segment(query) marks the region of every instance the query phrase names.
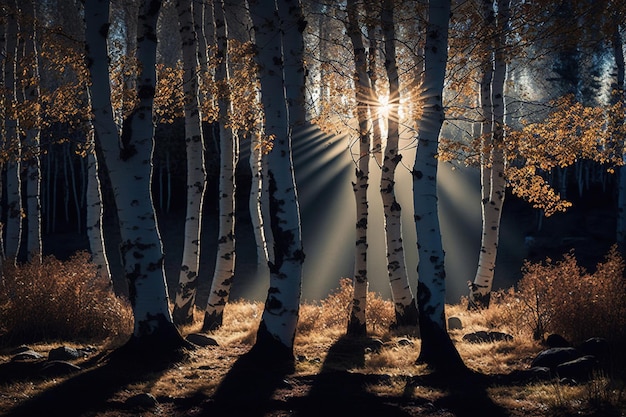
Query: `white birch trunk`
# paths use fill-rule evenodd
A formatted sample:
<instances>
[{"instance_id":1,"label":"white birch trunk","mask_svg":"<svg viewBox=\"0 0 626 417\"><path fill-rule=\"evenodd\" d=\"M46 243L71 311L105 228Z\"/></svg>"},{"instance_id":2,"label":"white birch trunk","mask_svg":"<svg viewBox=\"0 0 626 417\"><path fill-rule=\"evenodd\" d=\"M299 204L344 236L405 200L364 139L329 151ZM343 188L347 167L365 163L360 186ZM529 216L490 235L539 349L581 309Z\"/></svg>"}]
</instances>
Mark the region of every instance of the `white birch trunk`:
<instances>
[{"instance_id":1,"label":"white birch trunk","mask_svg":"<svg viewBox=\"0 0 626 417\"><path fill-rule=\"evenodd\" d=\"M495 24L493 76L491 82L492 128L490 146L482 150L489 149L491 158L484 158L490 163L488 167L481 164L481 174L483 182L483 225L481 247L476 275L473 283L470 287L469 302L468 308L478 309L488 308L495 270L495 266L499 240L499 234L502 208L504 203L506 184L505 176L504 139L505 132L504 128L505 116L504 88L506 80L506 64L504 54L506 32L508 27L509 11L509 0L498 0L498 12ZM484 188L488 182L489 188Z\"/></svg>"},{"instance_id":2,"label":"white birch trunk","mask_svg":"<svg viewBox=\"0 0 626 417\"><path fill-rule=\"evenodd\" d=\"M306 96L305 87L305 70L302 59L304 52L304 46L303 33L307 24L302 13L301 3L300 0L277 0L279 16L283 35L283 49L285 89L288 107L290 127L294 136L298 136L299 131L304 127L306 120L306 110L304 101Z\"/></svg>"},{"instance_id":3,"label":"white birch trunk","mask_svg":"<svg viewBox=\"0 0 626 417\"><path fill-rule=\"evenodd\" d=\"M153 127L152 109L156 78L156 23L161 3L153 0L142 1L140 8L137 55L142 68L138 79L138 106L133 113L129 131L124 131L120 139L113 118L111 103L106 43L109 19L109 0L88 0L85 4L86 34L88 67L90 71L92 104L98 141L100 140L112 185L119 218L121 240L120 253L126 278L129 285L129 298L134 312L134 325L133 336L127 345L145 353L143 347L150 346L151 352L180 346L183 342L172 321L168 303L168 295L163 262L163 252L150 190L152 170L151 155L153 148Z\"/></svg>"},{"instance_id":4,"label":"white birch trunk","mask_svg":"<svg viewBox=\"0 0 626 417\"><path fill-rule=\"evenodd\" d=\"M198 282L198 274L200 262L200 252L202 212L206 183L206 175L204 165L204 145L202 127L202 117L200 108L197 71L199 67L198 56L198 42L194 24L192 7L199 7L200 3L192 5L191 0L178 0L177 5L179 28L182 44L183 66L183 77L186 157L187 167L187 198L184 234L183 251L173 314L174 322L179 325L192 323Z\"/></svg>"},{"instance_id":5,"label":"white birch trunk","mask_svg":"<svg viewBox=\"0 0 626 417\"><path fill-rule=\"evenodd\" d=\"M618 191L616 237L618 248L623 257L626 253L626 151L622 155L622 159L625 164L618 168ZM614 17L615 22L614 27L614 32L612 36L612 43L617 73L616 88L613 98L613 103L624 102L625 97L624 92L625 84L625 65L623 49L623 42L621 36L619 21L617 11ZM624 123L622 112L620 120L616 120L616 124L620 125ZM620 144L623 150L624 144L624 140L622 139Z\"/></svg>"},{"instance_id":6,"label":"white birch trunk","mask_svg":"<svg viewBox=\"0 0 626 417\"><path fill-rule=\"evenodd\" d=\"M236 137L230 127L231 101L228 85L229 79L228 28L224 17L223 2L219 0L213 3L213 11L214 23L218 45L216 57L219 61L216 69L215 81L224 85L217 99L219 108L220 156L220 173L218 197L219 213L217 252L214 272L204 317L203 326L204 331L214 330L222 326L224 308L229 298L235 270L235 181L236 153Z\"/></svg>"},{"instance_id":7,"label":"white birch trunk","mask_svg":"<svg viewBox=\"0 0 626 417\"><path fill-rule=\"evenodd\" d=\"M413 191L418 253L418 307L422 344L418 362L426 363L436 369L453 372L465 368L463 363L447 332L445 316L445 277L444 256L438 212L437 183L437 155L439 136L445 116L442 100L444 79L446 70L448 28L450 12L450 0L429 1L429 16L425 50L425 60L423 82L423 114L418 123L418 142L413 171Z\"/></svg>"},{"instance_id":8,"label":"white birch trunk","mask_svg":"<svg viewBox=\"0 0 626 417\"><path fill-rule=\"evenodd\" d=\"M39 60L37 46L36 18L34 1L29 1L24 10L26 14L24 35L24 57L30 60L32 67L23 69L31 79L33 83L24 87L22 92L25 101L29 103L29 114L23 127L26 133L25 138L25 145L30 152L23 164L25 168L26 185L25 189L26 197L27 241L27 260L42 259L41 212L40 194L41 188L41 169L39 153L41 116L39 112Z\"/></svg>"},{"instance_id":9,"label":"white birch trunk","mask_svg":"<svg viewBox=\"0 0 626 417\"><path fill-rule=\"evenodd\" d=\"M103 221L103 210L101 186L100 184L98 162L95 147L95 132L92 119L86 122L87 147L88 151L86 156L87 160L86 193L86 231L88 239L92 262L96 265L98 274L109 281L113 282L104 240ZM91 97L87 89L87 99L90 106L91 104Z\"/></svg>"},{"instance_id":10,"label":"white birch trunk","mask_svg":"<svg viewBox=\"0 0 626 417\"><path fill-rule=\"evenodd\" d=\"M395 326L418 326L417 306L410 286L406 268L402 236L401 213L401 207L395 196L395 169L403 157L399 152L399 110L400 100L399 79L396 58L393 4L392 0L384 0L381 18L386 59L385 64L389 85L389 108L387 126L387 141L384 151L380 188L383 205L386 247L387 253L387 265L395 314Z\"/></svg>"},{"instance_id":11,"label":"white birch trunk","mask_svg":"<svg viewBox=\"0 0 626 417\"><path fill-rule=\"evenodd\" d=\"M255 39L257 47L256 61L259 66L259 74L261 89L261 98L265 114L265 134L273 139L273 149L268 155L268 169L267 176L269 196L270 221L274 244L273 259L269 262L270 284L254 349L263 356L268 356L293 362L293 344L298 320L304 255L301 238L300 216L292 158L291 140L286 96L284 90L283 68L281 63L282 53L280 26L273 0L250 0L249 4L255 30Z\"/></svg>"},{"instance_id":12,"label":"white birch trunk","mask_svg":"<svg viewBox=\"0 0 626 417\"><path fill-rule=\"evenodd\" d=\"M13 157L6 162L6 178L7 218L5 226L5 256L13 261L17 259L21 245L22 229L22 205L20 172L21 168L21 143L18 133L20 127L17 115L12 111L8 110L5 121L6 139L3 145ZM6 18L7 36L7 56L5 68L5 101L7 109L13 109L17 101L16 79L18 47L17 42L18 27L17 18L13 9L8 7L8 14Z\"/></svg>"},{"instance_id":13,"label":"white birch trunk","mask_svg":"<svg viewBox=\"0 0 626 417\"><path fill-rule=\"evenodd\" d=\"M355 65L355 71L354 80L356 92L357 119L358 125L358 149L356 158L355 182L352 183L356 204L356 240L355 244L354 291L350 318L348 324L347 333L356 336L363 336L367 334L366 323L366 306L368 287L367 264L367 251L368 205L367 194L369 170L370 148L370 127L368 117L368 103L372 101L370 80L367 71L367 59L357 15L357 3L353 0L349 0L347 4L348 20L347 32L353 46Z\"/></svg>"},{"instance_id":14,"label":"white birch trunk","mask_svg":"<svg viewBox=\"0 0 626 417\"><path fill-rule=\"evenodd\" d=\"M371 139L370 152L379 167L382 167L383 160L381 114L378 97L376 82L378 78L377 73L377 66L378 44L376 36L376 27L373 23L377 16L371 16L368 9L366 19L369 21L367 25L367 34L369 42L368 55L368 75L370 80L371 92L371 100L368 102L369 114L371 122Z\"/></svg>"},{"instance_id":15,"label":"white birch trunk","mask_svg":"<svg viewBox=\"0 0 626 417\"><path fill-rule=\"evenodd\" d=\"M273 258L273 254L271 240L271 232L267 226L264 219L268 219L269 214L268 210L269 206L267 198L267 190L263 192L265 183L264 179L267 172L267 158L263 158L262 153L260 140L254 135L251 136L249 161L252 174L251 194L249 201L249 208L251 215L251 221L255 238L257 250L257 270L266 269L268 261Z\"/></svg>"}]
</instances>

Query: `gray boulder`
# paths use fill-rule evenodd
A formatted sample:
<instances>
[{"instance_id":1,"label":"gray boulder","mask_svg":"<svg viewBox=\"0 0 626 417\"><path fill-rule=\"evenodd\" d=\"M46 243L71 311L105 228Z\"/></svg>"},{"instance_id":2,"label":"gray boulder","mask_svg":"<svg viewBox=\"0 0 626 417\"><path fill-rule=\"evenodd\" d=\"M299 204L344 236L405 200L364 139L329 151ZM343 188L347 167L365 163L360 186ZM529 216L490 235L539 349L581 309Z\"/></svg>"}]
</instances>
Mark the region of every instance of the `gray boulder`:
<instances>
[{"instance_id":1,"label":"gray boulder","mask_svg":"<svg viewBox=\"0 0 626 417\"><path fill-rule=\"evenodd\" d=\"M64 346L60 346L62 347L55 348L51 350L48 355L48 360L52 361L56 360L60 361L73 360L77 359L83 356L81 352L75 348Z\"/></svg>"},{"instance_id":2,"label":"gray boulder","mask_svg":"<svg viewBox=\"0 0 626 417\"><path fill-rule=\"evenodd\" d=\"M572 347L559 347L547 349L541 352L535 357L531 364L531 367L546 367L554 372L558 365L581 357L582 355L578 350Z\"/></svg>"},{"instance_id":3,"label":"gray boulder","mask_svg":"<svg viewBox=\"0 0 626 417\"><path fill-rule=\"evenodd\" d=\"M598 363L595 357L591 355L586 355L576 359L560 364L556 367L556 372L560 378L564 378L573 380L577 382L585 382L592 378L594 370L596 369Z\"/></svg>"},{"instance_id":4,"label":"gray boulder","mask_svg":"<svg viewBox=\"0 0 626 417\"><path fill-rule=\"evenodd\" d=\"M470 343L486 343L502 341L509 341L513 340L513 336L502 332L492 331L476 331L478 332L469 333L463 336L463 340Z\"/></svg>"},{"instance_id":5,"label":"gray boulder","mask_svg":"<svg viewBox=\"0 0 626 417\"><path fill-rule=\"evenodd\" d=\"M12 355L11 361L34 361L38 360L43 359L43 355L33 350L27 350L19 353L13 356Z\"/></svg>"},{"instance_id":6,"label":"gray boulder","mask_svg":"<svg viewBox=\"0 0 626 417\"><path fill-rule=\"evenodd\" d=\"M82 368L76 365L66 361L58 360L49 360L44 363L41 369L41 373L46 376L61 376L77 372L82 370Z\"/></svg>"}]
</instances>

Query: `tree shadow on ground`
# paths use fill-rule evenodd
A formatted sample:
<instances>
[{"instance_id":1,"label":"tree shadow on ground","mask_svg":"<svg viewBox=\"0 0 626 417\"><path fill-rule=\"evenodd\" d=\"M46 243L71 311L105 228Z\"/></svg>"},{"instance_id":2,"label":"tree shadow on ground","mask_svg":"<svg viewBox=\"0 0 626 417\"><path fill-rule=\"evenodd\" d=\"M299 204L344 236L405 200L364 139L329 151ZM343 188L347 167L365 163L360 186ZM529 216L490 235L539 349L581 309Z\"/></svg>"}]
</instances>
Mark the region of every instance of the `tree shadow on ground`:
<instances>
[{"instance_id":1,"label":"tree shadow on ground","mask_svg":"<svg viewBox=\"0 0 626 417\"><path fill-rule=\"evenodd\" d=\"M368 392L370 386L388 384L391 378L387 375L361 374L351 370L362 368L365 364L365 351L373 346L372 339L343 336L329 349L320 373L312 377L310 392L306 396L295 401L297 417L304 417L323 416L328 417L357 415L361 417L408 417L412 415L402 409L402 405L417 405L411 398L391 399L385 396Z\"/></svg>"},{"instance_id":2,"label":"tree shadow on ground","mask_svg":"<svg viewBox=\"0 0 626 417\"><path fill-rule=\"evenodd\" d=\"M285 378L288 374L293 372L293 364L287 364L271 360L252 349L245 354L239 357L221 381L213 395L199 407L195 407L199 415L205 415L215 417L229 416L252 417L262 417L272 410L283 408L272 399L274 392L286 383Z\"/></svg>"},{"instance_id":3,"label":"tree shadow on ground","mask_svg":"<svg viewBox=\"0 0 626 417\"><path fill-rule=\"evenodd\" d=\"M474 417L478 416L501 417L509 417L509 411L493 402L487 391L490 386L498 385L493 377L469 370L457 375L452 375L436 372L422 376L417 376L410 379L405 386L405 395L412 396L418 387L426 387L441 390L445 395L433 401L432 406L437 409L450 413L456 417Z\"/></svg>"},{"instance_id":4,"label":"tree shadow on ground","mask_svg":"<svg viewBox=\"0 0 626 417\"><path fill-rule=\"evenodd\" d=\"M155 357L148 354L141 359L124 357L114 351L97 357L90 361L83 363L83 367L88 369L68 377L63 381L23 402L7 412L3 417L31 417L35 416L58 417L76 417L88 415L99 411L117 409L127 409L135 406L112 400L112 398L130 384L142 381L157 379L174 362L171 358ZM40 369L35 363L21 369L32 371L28 380L32 381L40 378L43 382L46 378L36 376L36 371ZM15 379L6 378L8 382L26 378L20 376ZM181 358L184 353L178 352L175 357ZM14 367L16 365L4 364Z\"/></svg>"}]
</instances>

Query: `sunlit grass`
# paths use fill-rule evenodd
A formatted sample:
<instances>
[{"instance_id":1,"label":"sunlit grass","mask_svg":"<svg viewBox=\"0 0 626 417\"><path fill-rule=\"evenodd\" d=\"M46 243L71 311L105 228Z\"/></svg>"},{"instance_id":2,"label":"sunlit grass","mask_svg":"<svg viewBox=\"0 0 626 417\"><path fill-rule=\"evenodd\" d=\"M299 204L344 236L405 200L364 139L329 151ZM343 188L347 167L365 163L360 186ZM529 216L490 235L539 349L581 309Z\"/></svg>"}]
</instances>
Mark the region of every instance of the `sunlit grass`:
<instances>
[{"instance_id":1,"label":"sunlit grass","mask_svg":"<svg viewBox=\"0 0 626 417\"><path fill-rule=\"evenodd\" d=\"M416 364L421 345L420 337L411 329L390 330L389 325L393 317L392 301L382 299L375 294L369 296L376 301L376 314L368 318L369 340L377 339L380 343L380 349L363 348L359 341L346 342L348 349L360 349L361 361L341 363L341 358L329 364L329 355L340 340L346 343L345 339L351 287L345 282L321 302L304 302L300 310L300 319L294 345L296 360L295 372L287 378L301 378L334 371L356 373L373 377L363 388L370 394L434 403L450 396L447 387L428 384L425 379L430 372L425 365ZM138 393L149 393L162 400L176 398L194 398L198 395L211 397L235 362L253 346L263 310L263 303L236 299L225 307L223 327L208 334L218 342L218 346L211 346L190 351L186 359L173 365L164 372L147 374L139 381L120 388L108 401L119 403ZM487 311L473 312L468 310L464 301L458 304L446 305L447 317L457 317L462 321L463 330L450 330L450 335L463 360L470 369L486 375L505 375L517 370L528 369L532 360L544 346L533 340L530 328L516 325L504 319L511 317L504 304L494 303ZM554 381L486 387L485 391L491 401L508 410L516 410L516 416L570 415L581 410L597 409L624 403L624 384L618 379L612 379L605 375L598 375L590 383L573 386ZM58 377L30 382L23 381L0 386L0 414L14 406L63 381L69 377ZM514 336L513 341L474 344L463 341L463 334L479 330L502 331ZM180 329L183 336L202 330L203 311L195 310L195 322ZM43 355L62 342L32 344L32 348ZM115 347L110 344L96 344L100 352ZM7 352L0 352L0 364L11 359ZM67 346L81 347L78 342L61 343ZM96 417L107 417L113 414L103 413Z\"/></svg>"}]
</instances>

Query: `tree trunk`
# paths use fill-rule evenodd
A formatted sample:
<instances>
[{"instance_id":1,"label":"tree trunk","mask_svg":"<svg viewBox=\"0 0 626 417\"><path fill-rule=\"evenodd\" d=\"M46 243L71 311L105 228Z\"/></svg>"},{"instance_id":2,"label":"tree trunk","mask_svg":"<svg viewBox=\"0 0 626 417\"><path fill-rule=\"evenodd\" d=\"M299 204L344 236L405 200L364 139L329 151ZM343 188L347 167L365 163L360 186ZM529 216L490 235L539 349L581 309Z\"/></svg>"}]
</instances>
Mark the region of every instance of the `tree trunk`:
<instances>
[{"instance_id":1,"label":"tree trunk","mask_svg":"<svg viewBox=\"0 0 626 417\"><path fill-rule=\"evenodd\" d=\"M17 87L16 80L18 49L17 39L18 35L18 22L15 13L16 7L8 7L6 21L7 33L6 40L7 55L5 69L5 104L7 111L5 122L6 137L4 147L13 156L6 162L6 198L7 218L5 226L5 256L13 261L17 259L21 245L22 231L22 221L21 168L22 148L18 133L20 129L19 121L15 109L17 102Z\"/></svg>"},{"instance_id":2,"label":"tree trunk","mask_svg":"<svg viewBox=\"0 0 626 417\"><path fill-rule=\"evenodd\" d=\"M109 22L109 0L88 0L85 5L87 56L91 80L92 104L98 141L100 141L112 186L119 219L121 240L120 251L125 276L129 286L129 298L134 314L134 333L125 348L136 355L167 353L187 345L176 329L169 310L168 297L163 260L163 252L150 190L152 170L151 158L154 130L152 114L156 77L155 65L157 36L156 24L161 2L154 0L142 1L139 15L137 56L141 66L138 85L138 106L131 114L131 120L120 139L113 117L111 102L106 44Z\"/></svg>"},{"instance_id":3,"label":"tree trunk","mask_svg":"<svg viewBox=\"0 0 626 417\"><path fill-rule=\"evenodd\" d=\"M235 270L235 179L236 155L236 138L230 126L231 104L229 85L228 27L224 17L223 1L214 1L213 6L214 25L218 44L216 57L219 61L214 78L221 86L217 100L219 108L220 154L219 207L219 224L216 263L204 317L203 330L207 331L216 329L222 326L224 308L229 298Z\"/></svg>"},{"instance_id":4,"label":"tree trunk","mask_svg":"<svg viewBox=\"0 0 626 417\"><path fill-rule=\"evenodd\" d=\"M385 64L389 85L389 96L388 103L389 107L387 125L387 141L384 151L380 189L383 203L385 234L387 253L387 265L392 297L394 304L396 326L418 326L417 306L409 284L404 255L401 224L401 207L395 197L395 171L402 157L399 151L399 111L400 99L399 80L396 59L394 18L393 13L393 0L384 0L381 18L386 58Z\"/></svg>"},{"instance_id":5,"label":"tree trunk","mask_svg":"<svg viewBox=\"0 0 626 417\"><path fill-rule=\"evenodd\" d=\"M41 181L41 171L39 151L41 125L40 102L39 69L39 59L37 45L37 36L35 6L34 1L29 1L25 9L24 29L23 46L23 57L29 66L21 69L32 82L25 86L22 91L24 103L27 107L27 116L24 120L23 127L25 131L25 145L30 151L23 162L25 169L26 186L25 193L27 228L27 255L28 261L37 258L41 259L42 253L41 226L41 205L40 201Z\"/></svg>"},{"instance_id":6,"label":"tree trunk","mask_svg":"<svg viewBox=\"0 0 626 417\"><path fill-rule=\"evenodd\" d=\"M619 115L619 119L615 121L616 125L621 126L624 122L624 116L623 109L625 96L624 94L625 66L623 48L623 42L621 36L619 21L617 11L614 17L615 22L614 27L614 32L612 36L612 43L617 72L617 77L615 91L611 101L615 104L622 102L621 111ZM626 254L626 152L622 152L622 159L625 164L618 168L618 191L616 237L616 241L620 252L624 257ZM624 140L622 139L618 145L618 149L624 149Z\"/></svg>"},{"instance_id":7,"label":"tree trunk","mask_svg":"<svg viewBox=\"0 0 626 417\"><path fill-rule=\"evenodd\" d=\"M187 201L184 233L183 252L173 314L174 322L179 325L192 323L197 290L198 274L200 262L200 252L202 212L206 183L206 175L204 165L204 144L202 128L202 115L200 109L197 72L199 67L198 56L198 44L193 17L192 4L191 0L178 0L177 5L179 28L182 43L183 63L183 78L186 156L187 168ZM193 3L193 7L199 7L200 3Z\"/></svg>"},{"instance_id":8,"label":"tree trunk","mask_svg":"<svg viewBox=\"0 0 626 417\"><path fill-rule=\"evenodd\" d=\"M459 372L466 369L461 358L447 332L445 317L445 278L444 257L438 213L437 184L437 155L439 135L445 117L442 100L444 79L446 69L448 28L450 12L450 0L431 1L429 3L429 14L425 53L425 63L423 83L423 114L418 123L418 143L412 175L413 179L413 191L418 253L418 301L419 319L422 344L418 362L427 364L438 371L447 372Z\"/></svg>"},{"instance_id":9,"label":"tree trunk","mask_svg":"<svg viewBox=\"0 0 626 417\"><path fill-rule=\"evenodd\" d=\"M249 0L249 6L255 29L255 37L257 49L255 58L259 67L261 98L265 114L265 134L273 140L273 147L267 156L268 160L267 180L269 185L269 198L270 222L274 245L273 259L268 263L270 272L270 285L255 345L253 349L263 356L293 363L293 343L298 321L304 252L302 247L300 217L292 157L290 128L286 96L284 92L284 83L281 46L280 25L273 0Z\"/></svg>"},{"instance_id":10,"label":"tree trunk","mask_svg":"<svg viewBox=\"0 0 626 417\"><path fill-rule=\"evenodd\" d=\"M356 97L358 132L359 136L355 175L356 179L352 184L356 202L356 240L354 278L353 282L354 290L352 306L347 329L347 334L355 336L363 336L367 335L366 320L366 305L368 288L367 265L367 254L368 202L367 197L370 151L370 138L368 112L368 103L372 101L370 80L367 71L367 59L358 19L357 3L353 0L349 0L347 4L348 19L347 26L347 32L353 46L355 65L354 81L356 86Z\"/></svg>"},{"instance_id":11,"label":"tree trunk","mask_svg":"<svg viewBox=\"0 0 626 417\"><path fill-rule=\"evenodd\" d=\"M480 125L481 144L480 153L481 204L482 231L481 236L481 248L477 270L473 281L468 281L469 292L468 301L468 309L478 309L486 303L488 306L488 301L483 295L486 287L481 287L482 276L490 272L485 270L487 265L483 259L483 252L486 244L488 207L490 201L491 183L491 161L493 142L493 107L491 89L493 76L494 46L493 34L495 30L495 16L493 6L493 1L485 0L481 2L485 39L480 46L484 46L479 89L479 99L482 118Z\"/></svg>"},{"instance_id":12,"label":"tree trunk","mask_svg":"<svg viewBox=\"0 0 626 417\"><path fill-rule=\"evenodd\" d=\"M86 211L86 231L88 238L92 262L97 266L98 274L113 283L104 239L103 220L103 208L102 195L99 176L98 162L95 147L95 132L92 120L86 121L87 153L87 172ZM91 103L91 98L88 93L88 103Z\"/></svg>"}]
</instances>

